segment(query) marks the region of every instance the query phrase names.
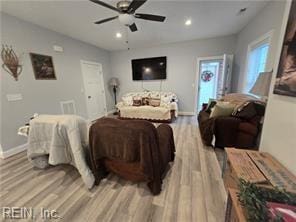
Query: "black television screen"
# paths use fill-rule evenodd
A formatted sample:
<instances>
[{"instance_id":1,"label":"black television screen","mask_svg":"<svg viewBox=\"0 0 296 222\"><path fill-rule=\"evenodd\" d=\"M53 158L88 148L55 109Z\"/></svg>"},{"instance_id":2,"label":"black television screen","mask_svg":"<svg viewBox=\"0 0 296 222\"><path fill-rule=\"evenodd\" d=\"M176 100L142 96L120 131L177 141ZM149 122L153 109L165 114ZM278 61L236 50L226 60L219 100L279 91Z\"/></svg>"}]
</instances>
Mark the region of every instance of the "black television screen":
<instances>
[{"instance_id":1,"label":"black television screen","mask_svg":"<svg viewBox=\"0 0 296 222\"><path fill-rule=\"evenodd\" d=\"M136 59L132 60L132 66L133 80L157 80L166 79L166 57L153 57L155 58Z\"/></svg>"}]
</instances>

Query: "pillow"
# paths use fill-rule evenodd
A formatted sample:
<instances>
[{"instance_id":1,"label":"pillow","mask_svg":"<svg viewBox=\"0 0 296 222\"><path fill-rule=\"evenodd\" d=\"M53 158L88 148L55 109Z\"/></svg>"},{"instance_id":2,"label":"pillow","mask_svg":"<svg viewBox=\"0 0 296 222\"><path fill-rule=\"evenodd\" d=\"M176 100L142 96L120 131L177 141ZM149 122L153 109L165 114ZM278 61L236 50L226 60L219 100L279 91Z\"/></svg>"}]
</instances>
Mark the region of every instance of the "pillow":
<instances>
[{"instance_id":1,"label":"pillow","mask_svg":"<svg viewBox=\"0 0 296 222\"><path fill-rule=\"evenodd\" d=\"M151 98L149 102L149 105L155 107L161 106L160 105L160 101L162 101L158 98Z\"/></svg>"},{"instance_id":2,"label":"pillow","mask_svg":"<svg viewBox=\"0 0 296 222\"><path fill-rule=\"evenodd\" d=\"M162 95L161 98L161 103L165 104L169 104L171 102L171 98L168 96L166 96Z\"/></svg>"},{"instance_id":3,"label":"pillow","mask_svg":"<svg viewBox=\"0 0 296 222\"><path fill-rule=\"evenodd\" d=\"M232 113L235 107L235 105L228 102L221 102L219 101L212 109L212 111L210 115L210 118L217 117L226 116L230 116Z\"/></svg>"},{"instance_id":4,"label":"pillow","mask_svg":"<svg viewBox=\"0 0 296 222\"><path fill-rule=\"evenodd\" d=\"M125 106L132 106L133 104L133 97L131 96L124 96L126 97L122 97L122 100Z\"/></svg>"},{"instance_id":5,"label":"pillow","mask_svg":"<svg viewBox=\"0 0 296 222\"><path fill-rule=\"evenodd\" d=\"M210 113L211 113L212 108L217 104L217 101L214 99L209 99L208 105L207 106L205 112Z\"/></svg>"},{"instance_id":6,"label":"pillow","mask_svg":"<svg viewBox=\"0 0 296 222\"><path fill-rule=\"evenodd\" d=\"M233 116L236 117L248 120L252 119L257 113L253 103L251 103L247 102L244 106L237 110Z\"/></svg>"},{"instance_id":7,"label":"pillow","mask_svg":"<svg viewBox=\"0 0 296 222\"><path fill-rule=\"evenodd\" d=\"M251 102L246 102L244 105L239 107L232 115L235 117L241 118L246 120L250 120L254 118L254 117L258 115L259 116L263 116L264 114L265 109L265 105L259 102L255 101L249 101Z\"/></svg>"},{"instance_id":8,"label":"pillow","mask_svg":"<svg viewBox=\"0 0 296 222\"><path fill-rule=\"evenodd\" d=\"M142 100L142 105L149 105L149 102L150 98L148 97L143 97Z\"/></svg>"},{"instance_id":9,"label":"pillow","mask_svg":"<svg viewBox=\"0 0 296 222\"><path fill-rule=\"evenodd\" d=\"M140 97L136 96L138 97L133 97L133 106L141 106L142 104L142 97Z\"/></svg>"}]
</instances>

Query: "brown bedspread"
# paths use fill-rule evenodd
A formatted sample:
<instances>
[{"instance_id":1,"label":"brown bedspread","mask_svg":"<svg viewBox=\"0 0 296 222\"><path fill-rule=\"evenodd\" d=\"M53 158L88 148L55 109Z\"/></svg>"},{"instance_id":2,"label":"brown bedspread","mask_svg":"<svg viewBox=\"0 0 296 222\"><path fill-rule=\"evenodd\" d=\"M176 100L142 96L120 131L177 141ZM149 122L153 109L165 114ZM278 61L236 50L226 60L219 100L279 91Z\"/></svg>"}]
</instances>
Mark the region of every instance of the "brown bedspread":
<instances>
[{"instance_id":1,"label":"brown bedspread","mask_svg":"<svg viewBox=\"0 0 296 222\"><path fill-rule=\"evenodd\" d=\"M156 129L152 123L142 120L120 120L112 118L103 118L98 120L91 126L90 130L89 139L92 169L96 179L96 184L105 176L106 170L104 164L104 159L113 160L119 160L128 163L134 163L138 162L142 173L145 175L148 181L148 185L153 194L158 194L161 189L161 177L169 161L173 161L175 149L172 128L168 125L162 124Z\"/></svg>"}]
</instances>

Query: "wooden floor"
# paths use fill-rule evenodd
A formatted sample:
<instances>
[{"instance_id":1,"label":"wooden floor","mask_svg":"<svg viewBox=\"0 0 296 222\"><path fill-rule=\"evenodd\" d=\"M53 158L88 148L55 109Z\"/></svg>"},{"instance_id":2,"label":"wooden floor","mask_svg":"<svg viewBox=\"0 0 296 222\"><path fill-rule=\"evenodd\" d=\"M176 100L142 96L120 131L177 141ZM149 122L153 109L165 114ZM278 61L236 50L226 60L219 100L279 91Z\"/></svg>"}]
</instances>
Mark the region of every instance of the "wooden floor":
<instances>
[{"instance_id":1,"label":"wooden floor","mask_svg":"<svg viewBox=\"0 0 296 222\"><path fill-rule=\"evenodd\" d=\"M90 191L86 189L77 171L72 166L61 165L45 170L34 169L27 159L25 153L21 153L0 162L1 177L0 182L0 201L1 208L5 206L24 207L34 207L37 211L35 221L42 221L38 212L41 207L49 209L56 210L61 218L57 221L118 221L122 222L129 221L143 222L147 221L182 222L224 221L224 213L226 198L226 194L221 177L221 173L217 159L213 149L202 145L195 117L180 117L171 126L173 127L176 146L176 158L164 181L161 194L157 196L152 196L144 183L134 184L119 178L115 175L111 175Z\"/></svg>"}]
</instances>

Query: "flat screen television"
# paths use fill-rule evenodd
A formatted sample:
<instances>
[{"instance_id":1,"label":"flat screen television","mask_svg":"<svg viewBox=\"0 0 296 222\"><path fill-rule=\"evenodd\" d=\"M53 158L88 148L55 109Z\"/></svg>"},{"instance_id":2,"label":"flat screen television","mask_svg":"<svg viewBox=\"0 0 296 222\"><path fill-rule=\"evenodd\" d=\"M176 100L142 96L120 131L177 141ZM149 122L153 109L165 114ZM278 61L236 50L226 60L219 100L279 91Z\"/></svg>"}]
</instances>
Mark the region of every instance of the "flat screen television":
<instances>
[{"instance_id":1,"label":"flat screen television","mask_svg":"<svg viewBox=\"0 0 296 222\"><path fill-rule=\"evenodd\" d=\"M166 57L156 57L152 58L136 59L132 60L132 68L133 80L159 80L166 79Z\"/></svg>"}]
</instances>

